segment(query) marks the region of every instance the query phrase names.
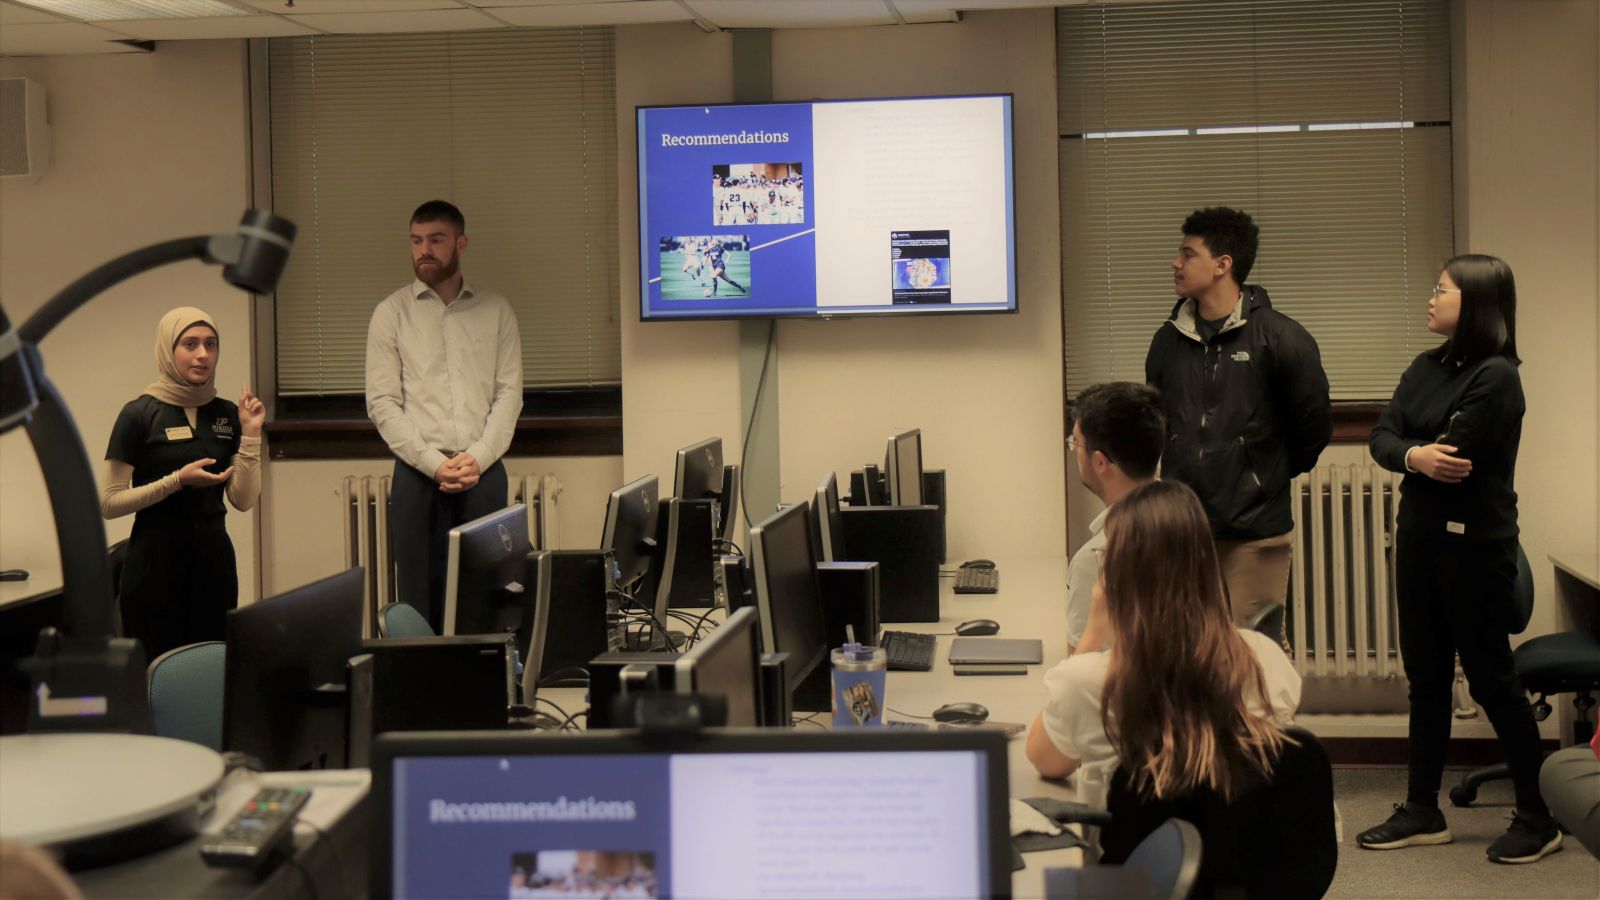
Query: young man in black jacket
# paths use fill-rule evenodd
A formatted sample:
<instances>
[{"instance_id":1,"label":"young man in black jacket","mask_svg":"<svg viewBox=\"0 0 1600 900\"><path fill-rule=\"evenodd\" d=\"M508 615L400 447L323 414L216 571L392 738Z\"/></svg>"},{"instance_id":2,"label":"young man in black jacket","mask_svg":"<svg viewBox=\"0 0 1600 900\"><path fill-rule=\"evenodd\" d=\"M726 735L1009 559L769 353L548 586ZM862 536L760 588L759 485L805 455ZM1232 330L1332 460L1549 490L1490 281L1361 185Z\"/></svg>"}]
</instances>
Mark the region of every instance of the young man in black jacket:
<instances>
[{"instance_id":1,"label":"young man in black jacket","mask_svg":"<svg viewBox=\"0 0 1600 900\"><path fill-rule=\"evenodd\" d=\"M1331 437L1329 388L1315 340L1300 324L1273 309L1265 289L1245 283L1256 257L1260 231L1246 212L1214 206L1194 212L1182 224L1183 240L1172 264L1174 288L1180 298L1171 315L1154 336L1146 360L1146 380L1161 391L1168 427L1162 477L1187 483L1202 500L1213 531L1236 623L1243 623L1269 605L1286 601L1291 549L1290 479L1311 469Z\"/></svg>"}]
</instances>

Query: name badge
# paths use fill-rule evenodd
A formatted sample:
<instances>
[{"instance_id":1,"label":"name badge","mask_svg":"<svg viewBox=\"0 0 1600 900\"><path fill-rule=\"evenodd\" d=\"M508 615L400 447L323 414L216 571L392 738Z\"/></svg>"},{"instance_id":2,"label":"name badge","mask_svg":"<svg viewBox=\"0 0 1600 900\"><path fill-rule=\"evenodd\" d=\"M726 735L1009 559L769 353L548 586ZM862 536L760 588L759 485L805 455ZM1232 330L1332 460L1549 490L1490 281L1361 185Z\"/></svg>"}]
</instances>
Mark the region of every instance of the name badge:
<instances>
[{"instance_id":1,"label":"name badge","mask_svg":"<svg viewBox=\"0 0 1600 900\"><path fill-rule=\"evenodd\" d=\"M181 441L193 439L193 433L190 426L185 426L165 428L166 438L169 441Z\"/></svg>"},{"instance_id":2,"label":"name badge","mask_svg":"<svg viewBox=\"0 0 1600 900\"><path fill-rule=\"evenodd\" d=\"M1446 530L1450 533L1461 535L1465 534L1466 527L1463 523L1447 521L1446 526Z\"/></svg>"}]
</instances>

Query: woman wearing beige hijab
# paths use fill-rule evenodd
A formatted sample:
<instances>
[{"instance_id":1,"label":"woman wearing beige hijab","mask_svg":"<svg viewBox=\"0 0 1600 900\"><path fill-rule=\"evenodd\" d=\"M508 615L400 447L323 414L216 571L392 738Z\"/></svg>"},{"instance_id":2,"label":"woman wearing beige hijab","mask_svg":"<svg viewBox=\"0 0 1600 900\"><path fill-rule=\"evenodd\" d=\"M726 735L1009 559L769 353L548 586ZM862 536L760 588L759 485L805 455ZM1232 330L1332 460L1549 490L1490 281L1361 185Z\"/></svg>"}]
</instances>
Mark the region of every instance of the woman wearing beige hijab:
<instances>
[{"instance_id":1,"label":"woman wearing beige hijab","mask_svg":"<svg viewBox=\"0 0 1600 900\"><path fill-rule=\"evenodd\" d=\"M143 642L149 660L184 643L225 639L226 612L237 606L237 574L233 547L225 528L224 495L237 510L249 510L259 497L261 437L265 406L245 387L237 404L218 398L214 384L220 348L219 334L207 312L182 306L165 314L157 327L155 353L159 378L120 411L106 454L108 468L101 509L106 519L136 513L120 584L120 601L125 634Z\"/></svg>"}]
</instances>

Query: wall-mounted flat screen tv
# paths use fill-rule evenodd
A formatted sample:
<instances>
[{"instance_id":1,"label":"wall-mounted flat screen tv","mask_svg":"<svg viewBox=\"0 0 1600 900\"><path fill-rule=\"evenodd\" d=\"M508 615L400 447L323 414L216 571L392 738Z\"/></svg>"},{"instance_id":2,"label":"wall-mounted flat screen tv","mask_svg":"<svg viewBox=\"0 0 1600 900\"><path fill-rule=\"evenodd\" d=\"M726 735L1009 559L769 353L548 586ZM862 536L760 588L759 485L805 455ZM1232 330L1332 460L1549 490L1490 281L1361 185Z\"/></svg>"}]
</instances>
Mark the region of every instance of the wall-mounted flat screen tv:
<instances>
[{"instance_id":1,"label":"wall-mounted flat screen tv","mask_svg":"<svg viewBox=\"0 0 1600 900\"><path fill-rule=\"evenodd\" d=\"M749 317L813 317L1016 312L1017 297L1011 95L987 95L637 108L641 318L648 321Z\"/></svg>"}]
</instances>

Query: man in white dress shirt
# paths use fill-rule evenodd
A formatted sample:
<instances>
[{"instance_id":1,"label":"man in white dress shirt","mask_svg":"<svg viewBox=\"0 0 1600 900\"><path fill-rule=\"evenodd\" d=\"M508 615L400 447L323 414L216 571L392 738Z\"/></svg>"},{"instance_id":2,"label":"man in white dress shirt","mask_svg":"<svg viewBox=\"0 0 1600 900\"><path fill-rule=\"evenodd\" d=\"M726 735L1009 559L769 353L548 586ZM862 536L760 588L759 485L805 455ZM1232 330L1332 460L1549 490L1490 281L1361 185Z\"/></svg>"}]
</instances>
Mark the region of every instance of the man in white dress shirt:
<instances>
[{"instance_id":1,"label":"man in white dress shirt","mask_svg":"<svg viewBox=\"0 0 1600 900\"><path fill-rule=\"evenodd\" d=\"M443 633L443 602L448 530L507 505L507 480L501 458L509 448L523 403L521 345L516 317L502 295L474 289L461 274L461 257L468 245L462 213L449 202L434 200L419 206L411 218L410 235L415 280L386 297L375 309L369 327L366 363L367 412L397 459L390 501L390 535L397 568L398 597L424 614L437 633Z\"/></svg>"}]
</instances>

